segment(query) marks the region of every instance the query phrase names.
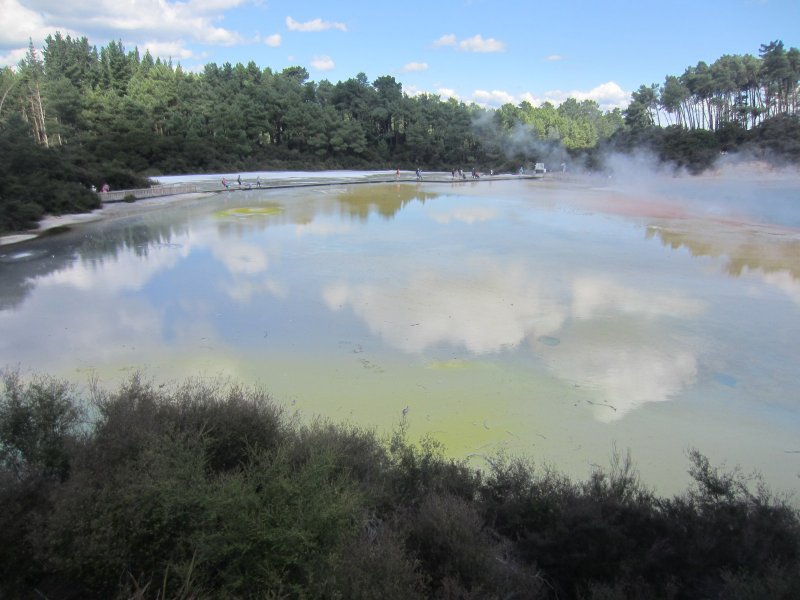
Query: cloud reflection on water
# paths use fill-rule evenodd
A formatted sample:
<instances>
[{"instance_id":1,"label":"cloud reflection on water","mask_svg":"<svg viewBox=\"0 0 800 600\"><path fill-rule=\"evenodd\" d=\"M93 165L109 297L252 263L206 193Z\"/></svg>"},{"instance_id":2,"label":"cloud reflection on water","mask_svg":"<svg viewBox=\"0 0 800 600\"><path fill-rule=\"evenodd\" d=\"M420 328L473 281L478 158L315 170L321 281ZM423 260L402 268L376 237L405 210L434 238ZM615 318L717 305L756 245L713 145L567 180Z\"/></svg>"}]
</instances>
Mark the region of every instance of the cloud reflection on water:
<instances>
[{"instance_id":1,"label":"cloud reflection on water","mask_svg":"<svg viewBox=\"0 0 800 600\"><path fill-rule=\"evenodd\" d=\"M479 356L518 349L525 343L543 357L549 370L567 383L587 389L597 419L606 422L617 420L639 405L671 399L694 381L699 367L694 340L681 339L660 321L668 319L691 320L705 311L705 303L674 292L660 293L623 285L606 276L577 277L564 289L556 289L520 262L510 265L488 260L475 262L468 275L429 270L383 286L375 283L355 283L341 280L324 288L323 299L333 312L348 308L365 322L371 332L405 353L422 353L447 344ZM542 340L558 339L561 343L535 343Z\"/></svg>"},{"instance_id":2,"label":"cloud reflection on water","mask_svg":"<svg viewBox=\"0 0 800 600\"><path fill-rule=\"evenodd\" d=\"M230 328L226 319L240 318L249 328L265 310L255 299L271 295L275 314L298 316L298 324L309 315L296 307L305 298L291 297L292 286L301 287L288 269L302 267L330 312L350 311L391 348L410 354L436 353L444 347L484 357L519 352L583 394L598 421L615 422L640 405L676 398L698 379L705 341L685 333L709 310L707 303L670 287L670 278L650 277L647 259L609 268L610 254L597 262L588 261L580 252L604 251L603 244L589 245L595 233L580 220L580 247L562 233L570 230L546 213L531 211L542 227L532 220L522 227L507 206L473 204L460 195L457 200L425 203L438 197L405 185L355 189L331 199L320 196L317 210L304 203L288 203L278 212L237 218L216 216L212 226L183 229L167 244L149 244L144 261L138 244L97 259L83 259L36 279L37 288L58 288L58 301L35 298L13 317L30 325L3 326L4 332L52 328L53 361L64 347L80 355L95 356L98 348L110 350L95 360L107 362L131 360L132 354L117 342L163 354L162 345L180 353L197 344L222 346ZM728 275L752 279L758 294L775 288L800 307L797 240L789 235L746 234L729 223L692 232L684 223L664 220L647 228L646 240L657 237L665 247L689 249L688 254L720 260ZM180 264L196 251L196 265L205 253L216 259L202 266L208 275L192 290L179 287L167 301L182 304L179 316L129 293L143 290L160 275L173 270L180 276ZM349 245L375 213L385 220L409 218L421 249L385 244L372 256L359 245ZM79 303L77 291L90 295L98 309L71 319L83 333L60 331L61 306ZM238 315L218 316L221 295L233 300ZM36 314L52 314L43 325L33 326ZM297 325L298 338L316 336ZM503 228L503 218L513 222L518 229ZM391 260L392 274L386 275L387 257ZM13 346L6 345L2 354L11 355ZM490 228L473 227L491 221Z\"/></svg>"},{"instance_id":3,"label":"cloud reflection on water","mask_svg":"<svg viewBox=\"0 0 800 600\"><path fill-rule=\"evenodd\" d=\"M246 274L250 275L262 273L268 269L269 261L266 252L255 244L234 240L225 240L220 243L211 243L211 250L213 254L228 270L232 274Z\"/></svg>"},{"instance_id":4,"label":"cloud reflection on water","mask_svg":"<svg viewBox=\"0 0 800 600\"><path fill-rule=\"evenodd\" d=\"M800 307L800 281L790 272L785 270L772 272L764 272L759 270L747 272L752 275L759 276L764 282L786 294L791 301Z\"/></svg>"},{"instance_id":5,"label":"cloud reflection on water","mask_svg":"<svg viewBox=\"0 0 800 600\"><path fill-rule=\"evenodd\" d=\"M7 357L13 356L18 363L27 366L44 364L49 369L95 367L99 363L119 365L129 360L131 348L146 349L152 347L155 339L160 339L163 328L163 313L139 296L119 294L109 288L94 290L92 299L89 303L83 290L71 284L77 281L83 286L87 280L76 273L76 277L62 277L61 280L71 282L60 286L57 294L49 293L55 288L54 281L33 292L21 308L15 311L0 311L0 330L6 332L0 338L0 356ZM35 346L30 343L31 335L40 340Z\"/></svg>"},{"instance_id":6,"label":"cloud reflection on water","mask_svg":"<svg viewBox=\"0 0 800 600\"><path fill-rule=\"evenodd\" d=\"M528 337L552 334L560 328L566 317L566 310L541 282L535 281L521 264L506 265L490 261L476 262L469 276L443 273L429 270L413 275L406 282L394 281L391 287L382 287L374 283L355 284L343 281L324 287L323 297L329 308L335 311L348 306L364 321L372 332L379 335L395 348L411 353L422 352L442 343L460 346L477 355L515 348Z\"/></svg>"},{"instance_id":7,"label":"cloud reflection on water","mask_svg":"<svg viewBox=\"0 0 800 600\"><path fill-rule=\"evenodd\" d=\"M556 375L584 391L593 407L594 416L602 422L612 422L620 419L632 410L647 403L667 401L675 397L695 381L698 371L698 348L689 340L682 340L669 335L666 328L643 324L636 320L618 319L609 323L583 322L576 325L566 334L558 348L548 349L546 357L548 368Z\"/></svg>"},{"instance_id":8,"label":"cloud reflection on water","mask_svg":"<svg viewBox=\"0 0 800 600\"><path fill-rule=\"evenodd\" d=\"M155 274L173 268L183 259L191 253L191 248L185 245L172 244L168 245L154 245L148 248L147 260L143 260L131 250L122 250L113 255L108 255L99 260L76 260L59 269L38 277L36 282L38 286L66 286L76 289L101 294L110 294L124 291L139 290L149 282Z\"/></svg>"},{"instance_id":9,"label":"cloud reflection on water","mask_svg":"<svg viewBox=\"0 0 800 600\"><path fill-rule=\"evenodd\" d=\"M705 308L705 303L673 292L665 293L648 292L618 283L608 277L593 276L575 278L572 285L572 316L576 319L591 319L601 315L622 314L633 315L643 318L673 317L680 318L690 318L702 313Z\"/></svg>"},{"instance_id":10,"label":"cloud reflection on water","mask_svg":"<svg viewBox=\"0 0 800 600\"><path fill-rule=\"evenodd\" d=\"M489 221L495 219L498 215L498 211L494 208L482 206L468 206L445 212L432 211L431 218L436 222L442 224L448 224L455 221L468 224L472 224Z\"/></svg>"}]
</instances>

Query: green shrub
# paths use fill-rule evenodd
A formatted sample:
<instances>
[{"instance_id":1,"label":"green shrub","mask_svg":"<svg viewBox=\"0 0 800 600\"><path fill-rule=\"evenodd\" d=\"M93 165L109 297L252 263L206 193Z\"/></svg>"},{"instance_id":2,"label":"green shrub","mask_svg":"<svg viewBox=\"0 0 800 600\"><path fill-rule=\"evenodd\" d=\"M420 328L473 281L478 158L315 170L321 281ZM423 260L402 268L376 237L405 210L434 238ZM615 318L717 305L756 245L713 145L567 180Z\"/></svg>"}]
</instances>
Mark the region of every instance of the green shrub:
<instances>
[{"instance_id":1,"label":"green shrub","mask_svg":"<svg viewBox=\"0 0 800 600\"><path fill-rule=\"evenodd\" d=\"M443 445L432 437L423 438L418 447L407 440L405 424L401 424L388 441L390 467L388 472L390 479L387 483L394 506L417 507L431 493L448 493L472 501L477 493L480 485L480 478L478 473L472 471L465 463L445 458Z\"/></svg>"},{"instance_id":2,"label":"green shrub","mask_svg":"<svg viewBox=\"0 0 800 600\"><path fill-rule=\"evenodd\" d=\"M19 479L42 475L52 475L65 479L69 471L68 446L75 441L79 433L83 411L75 396L75 389L67 383L47 376L36 376L27 384L22 381L18 371L5 371L0 374L2 385L0 400L0 465Z\"/></svg>"},{"instance_id":3,"label":"green shrub","mask_svg":"<svg viewBox=\"0 0 800 600\"><path fill-rule=\"evenodd\" d=\"M103 455L103 464L108 465L134 458L151 435L160 435L170 430L187 433L204 434L207 446L207 463L212 472L220 472L236 468L248 461L250 449L272 450L283 442L287 426L283 421L282 412L262 390L246 388L220 380L190 380L175 389L157 388L137 374L125 382L115 394L97 392L95 402L98 417L94 439L99 446L97 454Z\"/></svg>"},{"instance_id":4,"label":"green shrub","mask_svg":"<svg viewBox=\"0 0 800 600\"><path fill-rule=\"evenodd\" d=\"M431 578L431 597L470 598L503 598L511 596L522 598L541 598L541 583L534 568L524 568L517 561L510 544L507 540L499 539L488 529L474 504L456 496L434 493L425 498L417 511L410 511L404 515L409 547L419 559L425 571Z\"/></svg>"},{"instance_id":5,"label":"green shrub","mask_svg":"<svg viewBox=\"0 0 800 600\"><path fill-rule=\"evenodd\" d=\"M722 578L724 583L719 596L721 600L759 600L766 598L773 600L793 600L800 597L800 566L796 565L785 567L770 567L765 571L757 574L747 573L723 573Z\"/></svg>"},{"instance_id":6,"label":"green shrub","mask_svg":"<svg viewBox=\"0 0 800 600\"><path fill-rule=\"evenodd\" d=\"M379 598L386 600L412 600L430 597L426 593L430 580L417 560L405 549L405 537L395 527L382 521L368 520L362 528L361 534L343 545L332 560L326 577L319 577L316 583L315 595L319 597L364 600Z\"/></svg>"}]
</instances>

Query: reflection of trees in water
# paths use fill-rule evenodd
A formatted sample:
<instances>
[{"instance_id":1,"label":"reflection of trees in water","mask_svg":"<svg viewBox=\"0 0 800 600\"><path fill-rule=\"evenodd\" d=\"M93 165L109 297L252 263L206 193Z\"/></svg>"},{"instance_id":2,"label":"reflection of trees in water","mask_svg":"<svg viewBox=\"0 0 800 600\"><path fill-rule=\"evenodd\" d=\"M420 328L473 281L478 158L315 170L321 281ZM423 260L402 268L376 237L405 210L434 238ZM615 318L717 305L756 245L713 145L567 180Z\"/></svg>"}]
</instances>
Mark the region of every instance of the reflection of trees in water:
<instances>
[{"instance_id":1,"label":"reflection of trees in water","mask_svg":"<svg viewBox=\"0 0 800 600\"><path fill-rule=\"evenodd\" d=\"M695 257L705 256L715 258L727 257L726 272L733 277L740 277L745 269L754 270L761 270L766 273L787 272L795 279L800 279L800 242L795 238L790 238L752 230L745 232L721 232L717 234L713 232L691 232L665 229L662 225L647 227L646 238L658 237L664 245L676 249L684 247Z\"/></svg>"},{"instance_id":2,"label":"reflection of trees in water","mask_svg":"<svg viewBox=\"0 0 800 600\"><path fill-rule=\"evenodd\" d=\"M347 216L361 220L366 220L372 212L376 212L385 218L390 219L406 205L414 201L424 202L435 198L440 194L420 191L415 185L403 184L367 186L351 186L337 196L340 205Z\"/></svg>"},{"instance_id":3,"label":"reflection of trees in water","mask_svg":"<svg viewBox=\"0 0 800 600\"><path fill-rule=\"evenodd\" d=\"M122 227L104 227L85 235L83 240L76 252L81 260L89 260L102 263L107 258L118 258L121 251L131 251L138 257L147 257L152 248L169 244L174 236L184 235L188 233L188 228L185 223L166 223L153 215L148 218L137 218L128 222Z\"/></svg>"},{"instance_id":4,"label":"reflection of trees in water","mask_svg":"<svg viewBox=\"0 0 800 600\"><path fill-rule=\"evenodd\" d=\"M0 252L0 281L2 281L2 292L0 292L0 311L14 308L22 302L33 288L35 279L65 267L70 263L74 261L74 257L66 255L51 256L50 252L40 247L32 247L30 243L15 245ZM32 253L29 258L14 258L15 254Z\"/></svg>"},{"instance_id":5,"label":"reflection of trees in water","mask_svg":"<svg viewBox=\"0 0 800 600\"><path fill-rule=\"evenodd\" d=\"M216 214L218 231L224 237L241 237L244 233L264 231L269 227L285 225L311 225L317 215L335 212L339 215L362 221L367 220L370 214L376 213L389 220L406 205L417 200L422 203L440 196L436 193L425 192L410 184L368 185L355 185L344 186L339 193L314 197L315 202L305 202L295 203L291 200L287 200L280 204L263 200L257 197L244 198L242 202L230 205ZM327 205L331 198L335 199L335 207ZM245 212L251 208L253 212Z\"/></svg>"},{"instance_id":6,"label":"reflection of trees in water","mask_svg":"<svg viewBox=\"0 0 800 600\"><path fill-rule=\"evenodd\" d=\"M188 228L185 223L170 223L153 215L128 220L86 224L57 235L43 237L4 248L0 253L0 279L3 283L0 299L0 309L12 309L19 305L36 286L36 280L58 271L68 269L78 261L90 262L102 264L106 259L117 259L122 252L132 252L139 257L146 257L152 248L170 243L174 236L188 233Z\"/></svg>"}]
</instances>

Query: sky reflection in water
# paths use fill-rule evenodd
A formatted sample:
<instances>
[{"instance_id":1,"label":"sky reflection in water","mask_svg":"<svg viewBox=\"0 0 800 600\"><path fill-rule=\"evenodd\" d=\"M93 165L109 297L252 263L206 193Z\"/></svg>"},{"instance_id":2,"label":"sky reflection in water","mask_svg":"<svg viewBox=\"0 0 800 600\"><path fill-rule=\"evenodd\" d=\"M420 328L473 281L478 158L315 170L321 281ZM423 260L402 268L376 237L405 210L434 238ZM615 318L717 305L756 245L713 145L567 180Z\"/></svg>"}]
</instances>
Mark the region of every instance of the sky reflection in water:
<instances>
[{"instance_id":1,"label":"sky reflection in water","mask_svg":"<svg viewBox=\"0 0 800 600\"><path fill-rule=\"evenodd\" d=\"M698 179L639 190L572 182L518 181L447 184L349 185L319 188L227 193L122 220L87 225L61 236L2 249L0 253L0 364L44 370L85 384L92 373L110 387L136 368L161 382L221 374L265 386L287 409L388 429L397 424L406 405L412 437L432 432L453 454L475 460L502 449L553 463L578 477L606 461L613 445L631 449L647 481L668 493L685 484L686 449L695 446L715 460L762 470L775 488L796 489L800 467L798 375L800 316L800 232L789 200L800 188L796 179L770 186L776 210L766 209L754 183L749 211L741 183L727 213L724 202L730 184Z\"/></svg>"}]
</instances>

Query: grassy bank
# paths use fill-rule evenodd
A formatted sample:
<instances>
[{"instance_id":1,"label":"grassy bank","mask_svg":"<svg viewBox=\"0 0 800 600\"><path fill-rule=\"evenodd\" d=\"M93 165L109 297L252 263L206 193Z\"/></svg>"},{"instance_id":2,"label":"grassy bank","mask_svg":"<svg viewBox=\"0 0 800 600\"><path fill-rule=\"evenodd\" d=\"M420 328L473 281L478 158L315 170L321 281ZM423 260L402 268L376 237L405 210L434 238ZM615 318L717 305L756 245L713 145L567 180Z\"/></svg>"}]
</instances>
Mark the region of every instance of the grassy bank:
<instances>
[{"instance_id":1,"label":"grassy bank","mask_svg":"<svg viewBox=\"0 0 800 600\"><path fill-rule=\"evenodd\" d=\"M174 388L157 387L135 376L113 392L95 389L84 396L67 383L42 375L24 379L16 372L4 372L0 404L0 596L62 598L716 598L800 598L800 522L797 511L755 479L714 468L699 452L691 452L688 463L694 484L675 497L657 497L639 479L629 455L616 454L607 469L579 482L523 458L497 457L481 472L446 457L434 439L411 444L402 424L385 440L366 430L324 422L306 426L285 415L262 391L216 382L190 381Z\"/></svg>"}]
</instances>

